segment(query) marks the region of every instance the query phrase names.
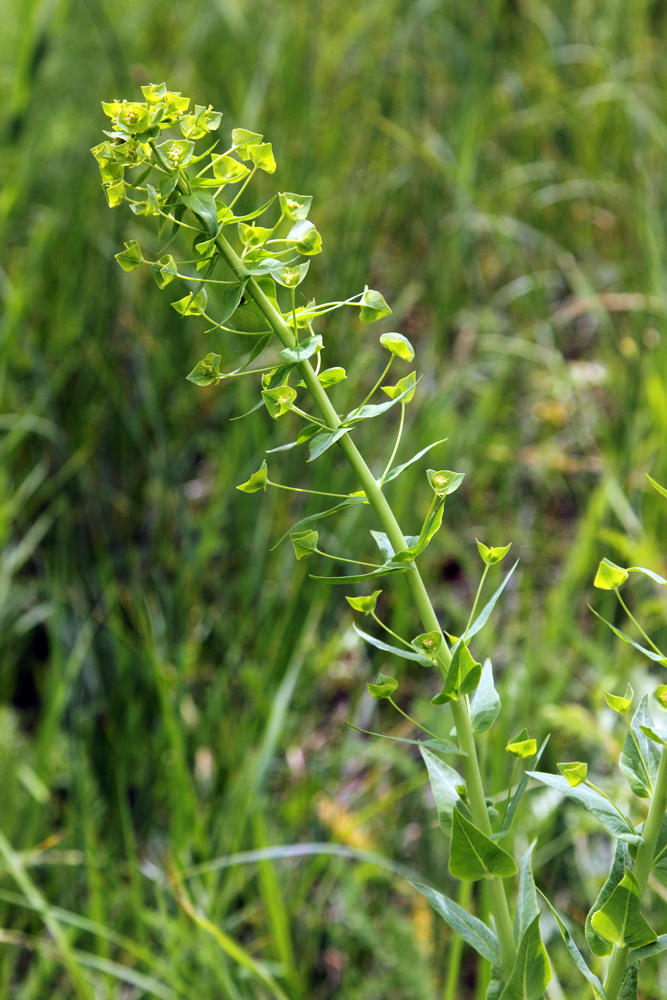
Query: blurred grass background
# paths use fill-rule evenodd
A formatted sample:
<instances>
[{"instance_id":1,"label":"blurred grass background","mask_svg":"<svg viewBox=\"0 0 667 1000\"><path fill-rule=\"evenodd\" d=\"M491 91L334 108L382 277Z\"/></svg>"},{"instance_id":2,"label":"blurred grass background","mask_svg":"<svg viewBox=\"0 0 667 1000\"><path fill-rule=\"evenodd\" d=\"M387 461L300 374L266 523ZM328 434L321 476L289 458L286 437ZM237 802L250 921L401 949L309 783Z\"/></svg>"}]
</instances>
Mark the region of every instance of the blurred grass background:
<instances>
[{"instance_id":1,"label":"blurred grass background","mask_svg":"<svg viewBox=\"0 0 667 1000\"><path fill-rule=\"evenodd\" d=\"M447 434L435 464L467 473L425 567L446 629L456 632L465 622L480 570L474 540L513 545L521 564L478 654L493 656L506 709L485 750L490 784L499 793L507 781L503 743L527 722L538 738L551 731L550 760L585 758L621 802L613 765L622 737L603 705L602 692L632 681L642 694L659 679L594 623L587 601L609 617L616 609L590 586L600 556L662 570L666 519L661 499L646 490L644 472L667 482L667 272L665 268L666 3L421 0L206 0L198 4L148 0L4 0L0 38L0 479L0 830L0 998L278 997L274 978L290 997L425 1000L442 995L448 932L401 878L405 868L454 893L420 760L356 736L345 721L409 736L366 697L365 682L384 664L401 678L404 703L431 725L434 679L358 648L340 594L314 586L286 548L267 549L308 507L280 495L243 496L233 490L287 434L261 414L231 425L228 418L252 406L254 386L199 391L183 377L209 349L231 360L244 348L177 316L147 273L122 274L112 257L126 238L155 241L144 221L107 208L89 148L101 140L101 100L138 95L139 84L160 81L224 112L223 133L238 125L264 132L277 154L279 188L310 192L326 252L313 261L306 291L322 301L377 286L395 308L380 331L337 316L324 327L332 363L349 368L339 405L359 399L378 366L377 332L398 328L414 342L424 377L404 454ZM537 835L536 876L577 927L596 895L609 860L605 841L580 812L538 791L516 846ZM409 532L428 502L421 468L389 488ZM632 604L659 642L665 639L664 598L637 580ZM554 940L555 972L548 1000L588 996ZM384 594L387 621L412 635L416 624L400 584ZM312 841L331 845L331 853L267 860L245 852ZM289 452L272 463L277 481L307 484L302 455ZM460 997L485 997L485 978L465 951ZM339 524L338 551L358 543L372 525L351 514ZM390 426L358 438L380 463L394 432ZM667 972L645 967L644 997L667 995ZM316 486L348 473L323 461L311 467ZM652 924L660 934L667 925L657 900Z\"/></svg>"}]
</instances>

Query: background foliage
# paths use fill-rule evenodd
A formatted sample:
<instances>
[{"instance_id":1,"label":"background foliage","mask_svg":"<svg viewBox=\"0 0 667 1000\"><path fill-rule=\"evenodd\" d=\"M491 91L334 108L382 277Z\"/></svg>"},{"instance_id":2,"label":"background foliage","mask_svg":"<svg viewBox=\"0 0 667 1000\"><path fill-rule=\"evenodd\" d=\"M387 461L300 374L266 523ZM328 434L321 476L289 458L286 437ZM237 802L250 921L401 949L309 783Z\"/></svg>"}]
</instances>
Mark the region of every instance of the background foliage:
<instances>
[{"instance_id":1,"label":"background foliage","mask_svg":"<svg viewBox=\"0 0 667 1000\"><path fill-rule=\"evenodd\" d=\"M477 582L476 535L493 545L512 541L521 562L495 624L477 652L492 655L509 712L490 746L486 767L502 789L505 739L531 719L531 736L552 732L551 759L588 759L603 782L620 745L601 690L652 689L642 665L596 624L586 606L599 556L661 569L665 519L660 499L645 490L643 473L667 481L665 174L667 123L664 2L619 3L294 0L211 0L195 5L155 0L7 0L0 39L1 152L0 387L0 758L3 832L18 853L0 860L0 998L83 996L62 966L17 870L49 901L103 996L145 996L260 997L272 994L183 908L192 904L283 980L291 997L432 998L441 992L447 931L393 869L357 852L375 852L443 887L448 877L420 760L357 737L344 724L380 722L364 684L383 663L358 647L339 597L314 586L287 547L266 551L305 507L282 496L245 497L232 490L287 433L260 413L237 425L227 418L248 408L244 386L198 391L183 376L211 349L231 361L242 348L177 315L143 272L124 276L112 258L126 238L154 239L140 219L107 209L89 148L101 139L100 99L135 96L141 83L162 81L224 111L223 132L237 125L263 132L275 147L280 188L310 192L326 252L312 264L307 292L327 300L372 284L395 306L384 328L404 331L434 373L422 381L410 431L411 451L446 433L446 466L468 473L428 567L446 629L461 629ZM583 814L539 790L533 792L536 878L578 925L598 890L610 858ZM348 370L350 403L372 384L377 335L342 317L324 330ZM229 864L232 853L300 842L328 842L336 854ZM402 478L396 505L408 528L428 498L419 473ZM632 594L643 620L660 641L665 602L637 580ZM430 692L418 667L401 685L428 722ZM549 998L581 995L564 956ZM399 584L388 607L396 627L413 628ZM280 482L303 479L301 457L287 452ZM322 484L345 471L323 463L313 469ZM643 985L646 997L667 989L664 973ZM468 996L484 996L469 958ZM228 866L203 873L194 867L217 857ZM596 609L611 617L615 606L596 593ZM364 447L384 455L375 427ZM350 539L366 525L345 521Z\"/></svg>"}]
</instances>

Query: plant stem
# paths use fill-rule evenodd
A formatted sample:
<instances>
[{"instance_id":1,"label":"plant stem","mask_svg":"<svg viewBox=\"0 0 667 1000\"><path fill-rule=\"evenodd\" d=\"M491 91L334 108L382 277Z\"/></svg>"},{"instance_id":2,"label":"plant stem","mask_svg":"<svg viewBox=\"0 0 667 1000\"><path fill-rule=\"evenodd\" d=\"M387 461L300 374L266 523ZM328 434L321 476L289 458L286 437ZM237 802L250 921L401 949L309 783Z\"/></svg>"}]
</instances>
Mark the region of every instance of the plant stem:
<instances>
[{"instance_id":1,"label":"plant stem","mask_svg":"<svg viewBox=\"0 0 667 1000\"><path fill-rule=\"evenodd\" d=\"M405 719L409 721L417 728L439 741L442 739L434 733L423 726L400 708L391 697L386 698L392 705Z\"/></svg>"},{"instance_id":2,"label":"plant stem","mask_svg":"<svg viewBox=\"0 0 667 1000\"><path fill-rule=\"evenodd\" d=\"M645 890L653 861L661 825L667 808L667 754L663 748L654 791L648 815L642 833L644 847L638 848L634 868L634 873L642 897ZM617 1000L626 971L629 948L615 946L612 955L604 985L608 1000Z\"/></svg>"},{"instance_id":3,"label":"plant stem","mask_svg":"<svg viewBox=\"0 0 667 1000\"><path fill-rule=\"evenodd\" d=\"M460 747L466 755L462 763L474 824L489 837L492 830L487 810L481 774L467 701L451 702L451 707ZM395 552L403 551L408 547L404 535L386 498L349 434L344 434L336 444L356 475ZM280 340L288 347L292 346L292 331L252 277L248 275L240 259L222 233L217 238L216 243L227 263L240 280L247 280L246 288ZM489 893L501 950L502 963L507 977L512 970L516 953L511 920L504 885L500 878L489 879ZM451 661L451 656L441 627L418 569L414 567L405 577L418 613L426 631L437 631L443 638L437 657L437 663L444 677ZM333 431L340 426L341 420L308 361L299 363L299 369L315 403L325 421Z\"/></svg>"},{"instance_id":4,"label":"plant stem","mask_svg":"<svg viewBox=\"0 0 667 1000\"><path fill-rule=\"evenodd\" d=\"M618 588L613 588L621 605L630 619L635 625L640 633L657 654L663 657L665 656L662 652L655 644L639 624L628 608L623 599Z\"/></svg>"},{"instance_id":5,"label":"plant stem","mask_svg":"<svg viewBox=\"0 0 667 1000\"><path fill-rule=\"evenodd\" d=\"M371 612L371 616L386 632L413 652L414 650L410 643L405 640L383 623L375 613L376 612Z\"/></svg>"},{"instance_id":6,"label":"plant stem","mask_svg":"<svg viewBox=\"0 0 667 1000\"><path fill-rule=\"evenodd\" d=\"M391 468L393 463L400 443L403 431L406 405L404 400L401 403L401 415L397 437L391 455L379 481L381 486Z\"/></svg>"},{"instance_id":7,"label":"plant stem","mask_svg":"<svg viewBox=\"0 0 667 1000\"><path fill-rule=\"evenodd\" d=\"M291 487L282 484L278 484L272 481L267 479L267 484L272 486L293 492L324 496L347 499L350 494L338 494L306 489Z\"/></svg>"},{"instance_id":8,"label":"plant stem","mask_svg":"<svg viewBox=\"0 0 667 1000\"><path fill-rule=\"evenodd\" d=\"M489 565L485 563L485 566L482 577L479 584L475 598L465 630L463 638L465 642L467 637L468 631L474 619L474 617L485 581L489 570Z\"/></svg>"}]
</instances>

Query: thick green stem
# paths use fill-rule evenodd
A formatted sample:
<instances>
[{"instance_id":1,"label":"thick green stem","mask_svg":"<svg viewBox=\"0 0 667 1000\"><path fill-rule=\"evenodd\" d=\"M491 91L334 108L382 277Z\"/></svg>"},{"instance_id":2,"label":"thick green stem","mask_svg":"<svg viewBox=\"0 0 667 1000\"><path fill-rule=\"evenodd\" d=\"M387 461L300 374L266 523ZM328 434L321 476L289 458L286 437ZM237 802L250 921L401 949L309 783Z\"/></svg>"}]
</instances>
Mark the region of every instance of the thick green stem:
<instances>
[{"instance_id":1,"label":"thick green stem","mask_svg":"<svg viewBox=\"0 0 667 1000\"><path fill-rule=\"evenodd\" d=\"M634 866L634 872L642 897L647 884L663 819L667 808L667 753L663 749L650 808L642 833L645 846L638 849ZM605 991L609 1000L617 1000L620 992L627 965L629 948L614 946L605 982Z\"/></svg>"},{"instance_id":2,"label":"thick green stem","mask_svg":"<svg viewBox=\"0 0 667 1000\"><path fill-rule=\"evenodd\" d=\"M492 831L487 809L468 705L465 699L451 704L461 750L466 754L462 763L473 819L478 828L488 836ZM348 433L336 443L356 475L395 552L404 551L408 546L402 531L384 494ZM500 878L489 879L489 892L501 950L502 964L508 976L511 971L516 954L511 921L504 885ZM414 566L404 574L418 613L426 631L437 631L444 637L438 654L438 666L445 676L451 657L442 630L419 572ZM327 425L333 430L340 426L341 421L309 362L299 363L299 370L315 404ZM249 277L246 288L280 340L288 347L293 346L292 331L253 278ZM220 234L216 242L227 263L240 280L248 279L243 263L225 238Z\"/></svg>"}]
</instances>

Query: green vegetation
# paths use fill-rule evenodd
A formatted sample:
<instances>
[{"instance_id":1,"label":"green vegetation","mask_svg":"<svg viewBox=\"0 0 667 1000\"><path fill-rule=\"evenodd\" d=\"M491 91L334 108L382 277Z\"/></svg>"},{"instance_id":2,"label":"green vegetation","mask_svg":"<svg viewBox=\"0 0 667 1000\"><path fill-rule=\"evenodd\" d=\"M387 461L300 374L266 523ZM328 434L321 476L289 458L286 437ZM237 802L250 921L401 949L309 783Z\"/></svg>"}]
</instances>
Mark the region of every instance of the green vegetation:
<instances>
[{"instance_id":1,"label":"green vegetation","mask_svg":"<svg viewBox=\"0 0 667 1000\"><path fill-rule=\"evenodd\" d=\"M445 434L437 459L467 474L423 563L442 622L455 635L464 631L477 582L475 535L489 542L510 540L521 562L474 654L492 654L504 708L481 763L494 796L506 786L504 750L553 733L540 768L577 755L621 806L628 794L607 768L621 748L602 693L623 691L628 677L642 696L664 680L660 664L645 669L632 645L615 643L585 605L615 623L614 597L591 590L599 556L660 571L664 511L642 473L665 483L664 246L661 217L665 128L662 7L636 8L631 21L608 6L533 5L493 12L485 6L290 4L276 21L275 4L222 2L193 17L182 7L16 5L3 33L4 103L2 226L2 652L0 742L5 780L1 909L0 996L68 996L111 995L120 977L134 995L271 996L456 996L456 984L442 984L448 934L401 876L450 890L419 760L395 744L364 739L344 724L386 731L389 715L360 693L381 667L400 675L400 705L432 729L438 716L424 670L363 649L324 584L315 585L285 545L267 551L292 524L321 508L276 489L254 500L232 490L288 437L263 411L229 425L256 402L245 384L193 389L182 374L211 352L232 369L247 348L169 309L170 289L158 296L149 272L124 276L112 259L123 239L157 250L153 220L107 212L87 149L99 141L100 101L162 78L225 111L225 132L238 125L266 132L276 148L278 185L258 184L261 203L283 185L313 193L316 224L329 253L311 263L307 289L320 301L371 282L395 308L382 330L402 330L419 352L421 409L404 421L410 456ZM537 835L533 866L538 883L577 926L602 887L608 865L597 824L584 811L535 790L522 822L517 854ZM345 312L327 320L328 364L348 370L335 399L346 412L374 383L377 343ZM317 462L307 482L297 450L280 454L280 481L340 494L349 489L342 466ZM650 582L637 579L624 598L659 648L665 608ZM426 512L418 463L393 488L398 519L417 532ZM399 635L414 636L421 628L400 581L377 613ZM564 946L554 938L551 995L588 996ZM333 551L352 557L365 530L358 510L347 513ZM362 450L389 456L397 428L354 431ZM640 992L656 997L666 988L654 958L641 965ZM466 948L461 989L484 997L487 985ZM647 896L650 927L664 931L655 894ZM621 870L609 899L632 902ZM329 552L334 530L325 521L317 547ZM409 720L390 735L415 736ZM530 718L530 735L511 736ZM610 901L605 927L618 924Z\"/></svg>"}]
</instances>

